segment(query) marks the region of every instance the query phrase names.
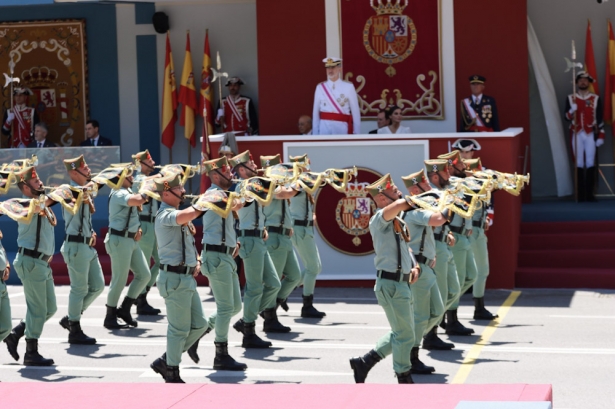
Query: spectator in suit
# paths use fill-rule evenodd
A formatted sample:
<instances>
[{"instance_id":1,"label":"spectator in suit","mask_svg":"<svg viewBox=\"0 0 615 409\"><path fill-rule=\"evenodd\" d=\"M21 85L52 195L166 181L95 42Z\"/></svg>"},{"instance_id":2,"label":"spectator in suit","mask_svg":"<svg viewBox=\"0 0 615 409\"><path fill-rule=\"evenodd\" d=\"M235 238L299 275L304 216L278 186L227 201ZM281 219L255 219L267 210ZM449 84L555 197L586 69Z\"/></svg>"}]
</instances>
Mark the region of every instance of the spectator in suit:
<instances>
[{"instance_id":1,"label":"spectator in suit","mask_svg":"<svg viewBox=\"0 0 615 409\"><path fill-rule=\"evenodd\" d=\"M81 146L112 146L113 144L111 140L107 138L100 136L99 131L99 122L95 120L90 120L86 123L85 132L88 139L80 143Z\"/></svg>"},{"instance_id":2,"label":"spectator in suit","mask_svg":"<svg viewBox=\"0 0 615 409\"><path fill-rule=\"evenodd\" d=\"M35 125L34 130L34 138L35 140L28 144L27 148L40 148L53 147L57 147L56 144L46 139L48 132L47 126L44 122L40 122Z\"/></svg>"},{"instance_id":3,"label":"spectator in suit","mask_svg":"<svg viewBox=\"0 0 615 409\"><path fill-rule=\"evenodd\" d=\"M386 115L386 111L385 109L381 109L378 114L377 117L377 124L378 128L373 130L368 133L371 134L376 134L378 133L378 129L383 128L386 126L390 125L390 119L387 119Z\"/></svg>"}]
</instances>

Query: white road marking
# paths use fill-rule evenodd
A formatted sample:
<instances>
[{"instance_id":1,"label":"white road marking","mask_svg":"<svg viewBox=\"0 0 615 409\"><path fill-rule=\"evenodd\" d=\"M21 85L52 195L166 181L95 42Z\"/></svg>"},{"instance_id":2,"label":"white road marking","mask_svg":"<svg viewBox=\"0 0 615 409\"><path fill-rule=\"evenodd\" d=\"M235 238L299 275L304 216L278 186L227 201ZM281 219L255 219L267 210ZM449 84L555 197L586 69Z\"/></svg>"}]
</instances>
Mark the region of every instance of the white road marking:
<instances>
[{"instance_id":1,"label":"white road marking","mask_svg":"<svg viewBox=\"0 0 615 409\"><path fill-rule=\"evenodd\" d=\"M245 371L217 371L212 368L192 366L180 366L181 378L209 377L214 378L228 378L247 377L252 378L265 377L269 378L274 377L300 377L313 376L317 377L324 376L344 376L351 375L351 372L344 373L312 371L281 370L271 369L249 368ZM147 370L138 377L143 378L150 378L155 377L160 378L160 375L151 370Z\"/></svg>"},{"instance_id":2,"label":"white road marking","mask_svg":"<svg viewBox=\"0 0 615 409\"><path fill-rule=\"evenodd\" d=\"M557 318L570 318L589 319L615 319L615 316L605 316L585 315L548 315L548 317Z\"/></svg>"}]
</instances>

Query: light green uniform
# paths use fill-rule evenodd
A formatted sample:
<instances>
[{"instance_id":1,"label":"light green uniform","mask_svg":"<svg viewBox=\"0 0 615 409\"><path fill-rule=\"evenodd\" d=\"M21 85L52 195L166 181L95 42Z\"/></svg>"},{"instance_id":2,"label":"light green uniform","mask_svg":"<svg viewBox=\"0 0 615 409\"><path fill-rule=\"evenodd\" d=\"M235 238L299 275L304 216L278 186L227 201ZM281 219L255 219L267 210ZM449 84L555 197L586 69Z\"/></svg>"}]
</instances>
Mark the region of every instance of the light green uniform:
<instances>
[{"instance_id":1,"label":"light green uniform","mask_svg":"<svg viewBox=\"0 0 615 409\"><path fill-rule=\"evenodd\" d=\"M484 228L487 222L487 210L485 206L475 212L472 219L473 229L472 234L469 238L473 252L477 270L477 278L473 285L473 298L480 298L484 297L487 278L489 274L488 240Z\"/></svg>"},{"instance_id":2,"label":"light green uniform","mask_svg":"<svg viewBox=\"0 0 615 409\"><path fill-rule=\"evenodd\" d=\"M418 347L424 335L440 322L445 311L443 302L438 287L435 273L432 268L436 255L435 242L433 230L429 225L430 218L434 213L428 210L419 209L405 212L403 219L408 226L411 239L409 245L418 261L422 271L417 282L411 285L411 289L413 297L415 338L414 346ZM421 256L428 259L423 261Z\"/></svg>"},{"instance_id":3,"label":"light green uniform","mask_svg":"<svg viewBox=\"0 0 615 409\"><path fill-rule=\"evenodd\" d=\"M294 233L291 240L301 259L304 267L301 273L301 282L303 285L303 295L308 296L313 295L317 276L319 275L322 269L322 265L317 246L314 240L313 213L313 206L306 192L300 192L294 197L290 199L290 210L291 216L294 221ZM302 226L297 224L298 222L306 225Z\"/></svg>"},{"instance_id":4,"label":"light green uniform","mask_svg":"<svg viewBox=\"0 0 615 409\"><path fill-rule=\"evenodd\" d=\"M450 224L452 230L456 240L456 243L451 250L453 254L460 286L460 293L458 298L451 304L451 309L457 309L459 305L459 298L472 286L476 279L477 271L472 249L467 233L472 227L471 219L467 219L463 218L457 214L454 214Z\"/></svg>"},{"instance_id":5,"label":"light green uniform","mask_svg":"<svg viewBox=\"0 0 615 409\"><path fill-rule=\"evenodd\" d=\"M142 293L143 294L157 282L157 277L159 273L159 268L160 262L154 224L154 218L159 208L159 202L151 198L148 203L143 204L141 213L139 211L139 217L143 234L141 239L138 243L145 257L148 266L150 266L152 257L154 262L150 269L150 279ZM135 179L133 185L133 190L137 192L144 176L139 174Z\"/></svg>"},{"instance_id":6,"label":"light green uniform","mask_svg":"<svg viewBox=\"0 0 615 409\"><path fill-rule=\"evenodd\" d=\"M39 339L45 322L53 316L57 310L56 299L52 271L47 260L55 253L54 227L50 224L46 216L35 214L29 224L18 223L18 237L17 241L19 249L13 264L18 276L22 280L27 309L25 322L26 326L25 333L26 339ZM25 249L40 252L40 256L36 258L24 254Z\"/></svg>"},{"instance_id":7,"label":"light green uniform","mask_svg":"<svg viewBox=\"0 0 615 409\"><path fill-rule=\"evenodd\" d=\"M6 284L0 279L0 338L0 342L6 338L11 331L12 327L11 314L10 302ZM0 278L6 268L7 266L7 259L5 250L0 241Z\"/></svg>"},{"instance_id":8,"label":"light green uniform","mask_svg":"<svg viewBox=\"0 0 615 409\"><path fill-rule=\"evenodd\" d=\"M70 321L80 321L82 314L102 292L105 284L102 270L96 249L90 246L89 243L93 233L91 212L89 204L82 204L77 213L73 215L62 207L66 235L65 240L61 248L61 252L68 269L70 280L70 289L68 303L68 317ZM79 240L81 242L69 241L69 236L71 240ZM72 181L70 185L77 186Z\"/></svg>"},{"instance_id":9,"label":"light green uniform","mask_svg":"<svg viewBox=\"0 0 615 409\"><path fill-rule=\"evenodd\" d=\"M207 319L203 311L201 301L197 291L196 281L191 273L197 264L197 253L194 242L194 238L190 233L188 227L179 225L176 221L178 210L166 204L162 203L155 222L156 236L160 238L158 242L160 246L160 261L164 268L160 272L157 281L157 287L165 302L168 320L166 361L168 366L178 366L181 361L181 354L187 350L190 346L204 334L208 327ZM184 274L168 271L168 266L184 266L189 267Z\"/></svg>"},{"instance_id":10,"label":"light green uniform","mask_svg":"<svg viewBox=\"0 0 615 409\"><path fill-rule=\"evenodd\" d=\"M263 207L255 201L248 203L238 211L239 220L240 248L239 254L244 263L245 276L246 280L243 305L243 318L245 323L251 323L256 321L258 314L262 311L276 306L276 297L279 291L281 284L274 265L268 252L265 242L262 237L265 217L263 211ZM247 236L251 233L258 236ZM238 183L237 190L241 188Z\"/></svg>"},{"instance_id":11,"label":"light green uniform","mask_svg":"<svg viewBox=\"0 0 615 409\"><path fill-rule=\"evenodd\" d=\"M410 353L415 341L413 302L413 296L409 282L403 279L403 274L409 274L413 266L409 248L401 236L394 232L393 221L386 221L383 217L383 210L379 209L370 220L369 227L375 251L374 265L378 273L374 289L379 304L384 309L387 319L391 327L390 331L378 340L375 349L379 356L383 358L392 353L393 357L393 365L395 373L405 373L411 369L410 358ZM385 271L393 273L400 271L400 279L396 281L389 279L380 278L380 271ZM403 221L398 218L399 222L403 225Z\"/></svg>"},{"instance_id":12,"label":"light green uniform","mask_svg":"<svg viewBox=\"0 0 615 409\"><path fill-rule=\"evenodd\" d=\"M216 302L216 310L209 316L209 327L215 328L215 342L228 342L228 331L231 318L241 311L242 304L238 276L236 272L236 265L232 256L233 250L236 246L237 240L232 216L229 214L225 220L212 211L207 211L203 217L203 245L201 270L208 279ZM226 246L225 253L207 250L207 245ZM213 183L208 190L223 190Z\"/></svg>"},{"instance_id":13,"label":"light green uniform","mask_svg":"<svg viewBox=\"0 0 615 409\"><path fill-rule=\"evenodd\" d=\"M105 247L111 259L112 277L107 298L107 307L117 307L119 299L127 281L129 270L133 271L134 277L128 289L127 297L134 299L143 291L150 279L150 273L149 266L138 243L132 238L128 237L128 233L136 233L140 227L138 212L135 206L128 206L129 197L134 193L129 189L123 188L111 191L109 203L109 231L105 239ZM111 229L124 232L124 236L113 235Z\"/></svg>"},{"instance_id":14,"label":"light green uniform","mask_svg":"<svg viewBox=\"0 0 615 409\"><path fill-rule=\"evenodd\" d=\"M264 209L265 221L265 225L268 229L269 235L266 245L278 275L281 280L281 287L277 295L278 299L286 300L290 293L294 290L301 280L301 274L299 264L293 249L292 242L288 234L283 234L272 232L271 227L289 230L294 226L290 212L290 206L286 200L274 199L271 204Z\"/></svg>"}]
</instances>

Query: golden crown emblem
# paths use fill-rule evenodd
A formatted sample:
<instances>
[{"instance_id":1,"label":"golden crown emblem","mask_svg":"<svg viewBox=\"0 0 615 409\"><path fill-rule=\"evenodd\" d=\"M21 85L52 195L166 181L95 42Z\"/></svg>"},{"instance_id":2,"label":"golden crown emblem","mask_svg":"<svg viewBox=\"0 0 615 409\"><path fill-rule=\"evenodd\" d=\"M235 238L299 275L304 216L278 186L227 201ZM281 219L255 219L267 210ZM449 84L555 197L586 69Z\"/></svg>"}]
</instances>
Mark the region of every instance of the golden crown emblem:
<instances>
[{"instance_id":1,"label":"golden crown emblem","mask_svg":"<svg viewBox=\"0 0 615 409\"><path fill-rule=\"evenodd\" d=\"M45 66L40 67L32 67L29 69L22 72L21 76L23 80L23 85L32 88L52 88L54 85L58 77L58 73L55 69L51 69Z\"/></svg>"},{"instance_id":2,"label":"golden crown emblem","mask_svg":"<svg viewBox=\"0 0 615 409\"><path fill-rule=\"evenodd\" d=\"M374 4L374 0L370 0L370 4L372 8L376 11L377 15L388 15L392 14L397 15L402 15L403 11L408 5L408 0L386 0L386 4L383 4L383 0L377 0L377 5ZM402 1L404 4L402 7Z\"/></svg>"},{"instance_id":3,"label":"golden crown emblem","mask_svg":"<svg viewBox=\"0 0 615 409\"><path fill-rule=\"evenodd\" d=\"M356 182L352 182L348 183L346 190L346 196L349 197L365 197L367 196L367 192L365 188L370 184L365 182L360 182L354 181Z\"/></svg>"}]
</instances>

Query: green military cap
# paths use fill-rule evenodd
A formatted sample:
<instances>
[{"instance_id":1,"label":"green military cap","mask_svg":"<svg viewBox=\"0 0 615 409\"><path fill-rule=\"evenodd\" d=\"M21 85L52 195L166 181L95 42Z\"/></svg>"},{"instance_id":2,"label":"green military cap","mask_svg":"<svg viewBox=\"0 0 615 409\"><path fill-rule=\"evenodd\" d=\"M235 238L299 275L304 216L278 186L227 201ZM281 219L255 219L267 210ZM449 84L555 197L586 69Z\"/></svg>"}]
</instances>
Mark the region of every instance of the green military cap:
<instances>
[{"instance_id":1,"label":"green military cap","mask_svg":"<svg viewBox=\"0 0 615 409\"><path fill-rule=\"evenodd\" d=\"M233 168L241 164L250 162L252 160L252 156L249 150L246 150L246 151L242 153L237 155L230 159L230 164Z\"/></svg>"},{"instance_id":2,"label":"green military cap","mask_svg":"<svg viewBox=\"0 0 615 409\"><path fill-rule=\"evenodd\" d=\"M222 167L229 166L228 160L224 155L223 157L210 160L202 163L202 167L205 173L208 173L214 170L224 168Z\"/></svg>"},{"instance_id":3,"label":"green military cap","mask_svg":"<svg viewBox=\"0 0 615 409\"><path fill-rule=\"evenodd\" d=\"M476 158L474 159L463 159L463 162L468 170L475 171L483 170L480 158Z\"/></svg>"},{"instance_id":4,"label":"green military cap","mask_svg":"<svg viewBox=\"0 0 615 409\"><path fill-rule=\"evenodd\" d=\"M453 166L461 162L461 158L460 153L458 150L454 150L454 151L444 154L438 156L439 159L445 159L449 162L448 163L449 166Z\"/></svg>"},{"instance_id":5,"label":"green military cap","mask_svg":"<svg viewBox=\"0 0 615 409\"><path fill-rule=\"evenodd\" d=\"M427 173L430 173L442 171L447 171L448 161L444 159L428 159L430 160L425 160L424 163L427 169Z\"/></svg>"},{"instance_id":6,"label":"green military cap","mask_svg":"<svg viewBox=\"0 0 615 409\"><path fill-rule=\"evenodd\" d=\"M139 162L147 160L151 160L152 158L148 150L146 149L145 151L139 152L136 154L132 155L133 162Z\"/></svg>"},{"instance_id":7,"label":"green military cap","mask_svg":"<svg viewBox=\"0 0 615 409\"><path fill-rule=\"evenodd\" d=\"M172 174L165 177L155 178L154 181L156 191L161 193L161 192L170 190L175 187L182 186L182 180L180 174Z\"/></svg>"},{"instance_id":8,"label":"green military cap","mask_svg":"<svg viewBox=\"0 0 615 409\"><path fill-rule=\"evenodd\" d=\"M276 165L281 163L281 159L280 154L277 154L273 156L260 156L261 164L261 168L265 168Z\"/></svg>"},{"instance_id":9,"label":"green military cap","mask_svg":"<svg viewBox=\"0 0 615 409\"><path fill-rule=\"evenodd\" d=\"M367 186L366 189L370 195L375 196L385 190L395 187L395 185L391 178L391 174L386 174L375 182Z\"/></svg>"},{"instance_id":10,"label":"green military cap","mask_svg":"<svg viewBox=\"0 0 615 409\"><path fill-rule=\"evenodd\" d=\"M426 182L425 174L423 169L419 170L421 171L416 172L404 177L402 177L402 179L404 183L407 188L411 188L413 186Z\"/></svg>"},{"instance_id":11,"label":"green military cap","mask_svg":"<svg viewBox=\"0 0 615 409\"><path fill-rule=\"evenodd\" d=\"M15 173L16 178L18 182L27 182L30 180L39 178L35 168L33 167L26 167L26 168L20 171Z\"/></svg>"},{"instance_id":12,"label":"green military cap","mask_svg":"<svg viewBox=\"0 0 615 409\"><path fill-rule=\"evenodd\" d=\"M78 168L82 168L86 166L86 161L85 163L84 155L80 155L80 156L76 158L68 159L63 160L65 166L67 170L68 171L75 170Z\"/></svg>"}]
</instances>

